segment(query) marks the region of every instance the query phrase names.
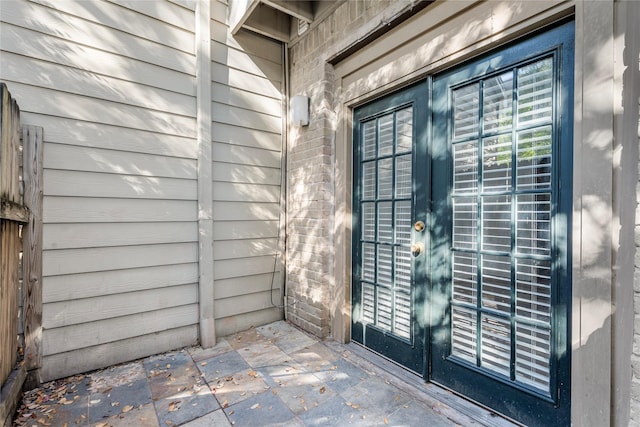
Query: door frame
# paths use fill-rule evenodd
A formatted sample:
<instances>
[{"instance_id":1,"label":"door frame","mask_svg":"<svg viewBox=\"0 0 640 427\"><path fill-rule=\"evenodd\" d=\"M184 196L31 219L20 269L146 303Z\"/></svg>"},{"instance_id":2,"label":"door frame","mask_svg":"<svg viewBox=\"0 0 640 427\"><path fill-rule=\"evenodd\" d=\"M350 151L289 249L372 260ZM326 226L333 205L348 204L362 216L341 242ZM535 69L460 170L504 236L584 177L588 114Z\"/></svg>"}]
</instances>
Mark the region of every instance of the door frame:
<instances>
[{"instance_id":1,"label":"door frame","mask_svg":"<svg viewBox=\"0 0 640 427\"><path fill-rule=\"evenodd\" d=\"M332 336L343 343L350 340L350 317L351 261L352 109L425 77L456 65L569 17L575 20L574 128L572 239L569 243L573 252L572 264L571 369L571 421L577 424L609 425L613 408L624 409L625 403L612 400L612 384L627 384L630 380L618 370L612 371L612 343L619 338L611 335L612 314L611 309L613 285L612 200L614 188L610 171L619 169L611 160L613 143L606 138L614 134L615 112L611 96L615 83L613 61L602 62L601 54L613 55L614 14L612 5L607 3L570 1L561 3L526 2L518 12L491 26L478 27L482 34L461 33L459 29L482 16L500 16L511 4L501 1L485 3L442 2L433 4L384 36L376 39L339 62L325 65L325 78L332 82L334 113L331 117L333 125L324 134L333 151L334 222L332 227L333 261L329 307ZM346 40L326 55L337 55L341 46L349 45ZM594 231L595 218L601 227ZM603 46L598 51L592 46Z\"/></svg>"}]
</instances>

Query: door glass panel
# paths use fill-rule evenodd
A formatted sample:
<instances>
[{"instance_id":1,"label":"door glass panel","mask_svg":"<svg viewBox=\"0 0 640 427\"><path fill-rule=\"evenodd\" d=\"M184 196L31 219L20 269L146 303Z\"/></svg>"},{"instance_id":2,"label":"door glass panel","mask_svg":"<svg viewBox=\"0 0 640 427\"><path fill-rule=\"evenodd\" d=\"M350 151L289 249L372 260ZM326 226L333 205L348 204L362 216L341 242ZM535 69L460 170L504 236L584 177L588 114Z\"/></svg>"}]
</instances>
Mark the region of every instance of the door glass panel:
<instances>
[{"instance_id":1,"label":"door glass panel","mask_svg":"<svg viewBox=\"0 0 640 427\"><path fill-rule=\"evenodd\" d=\"M369 160L375 158L377 149L376 144L376 129L374 120L363 124L362 129L363 136L361 145L362 155L363 160Z\"/></svg>"},{"instance_id":2,"label":"door glass panel","mask_svg":"<svg viewBox=\"0 0 640 427\"><path fill-rule=\"evenodd\" d=\"M516 314L521 317L550 324L551 318L551 265L550 261L521 259L517 261L516 272Z\"/></svg>"},{"instance_id":3,"label":"door glass panel","mask_svg":"<svg viewBox=\"0 0 640 427\"><path fill-rule=\"evenodd\" d=\"M516 351L516 364L515 368L517 380L539 389L545 390L549 388L550 355L550 346L551 338L549 329L518 323L516 327L517 340Z\"/></svg>"},{"instance_id":4,"label":"door glass panel","mask_svg":"<svg viewBox=\"0 0 640 427\"><path fill-rule=\"evenodd\" d=\"M363 200L374 200L376 197L376 162L367 162L362 164L362 196Z\"/></svg>"},{"instance_id":5,"label":"door glass panel","mask_svg":"<svg viewBox=\"0 0 640 427\"><path fill-rule=\"evenodd\" d=\"M380 286L377 287L378 295L376 308L377 310L377 323L383 330L391 331L392 327L392 308L393 304L392 297L392 292L390 289Z\"/></svg>"},{"instance_id":6,"label":"door glass panel","mask_svg":"<svg viewBox=\"0 0 640 427\"><path fill-rule=\"evenodd\" d=\"M411 325L411 307L410 296L401 292L395 292L395 305L394 328L396 334L403 337L408 338L410 337Z\"/></svg>"},{"instance_id":7,"label":"door glass panel","mask_svg":"<svg viewBox=\"0 0 640 427\"><path fill-rule=\"evenodd\" d=\"M552 118L553 94L553 63L551 57L519 68L517 72L518 84L517 98L518 100L518 122L519 126L528 126L541 123L550 123Z\"/></svg>"},{"instance_id":8,"label":"door glass panel","mask_svg":"<svg viewBox=\"0 0 640 427\"><path fill-rule=\"evenodd\" d=\"M375 208L375 203L362 203L362 239L364 240L371 241L375 240L375 229L376 221Z\"/></svg>"},{"instance_id":9,"label":"door glass panel","mask_svg":"<svg viewBox=\"0 0 640 427\"><path fill-rule=\"evenodd\" d=\"M452 330L451 353L453 355L475 364L477 359L476 352L477 335L476 324L476 319L477 315L474 311L459 307L452 307Z\"/></svg>"},{"instance_id":10,"label":"door glass panel","mask_svg":"<svg viewBox=\"0 0 640 427\"><path fill-rule=\"evenodd\" d=\"M490 137L483 139L482 176L483 192L501 192L510 191L511 187L512 147L511 133L508 134Z\"/></svg>"},{"instance_id":11,"label":"door glass panel","mask_svg":"<svg viewBox=\"0 0 640 427\"><path fill-rule=\"evenodd\" d=\"M362 283L362 318L363 322L368 323L373 323L375 318L375 286L367 283Z\"/></svg>"},{"instance_id":12,"label":"door glass panel","mask_svg":"<svg viewBox=\"0 0 640 427\"><path fill-rule=\"evenodd\" d=\"M474 197L457 197L453 199L453 243L454 247L464 249L475 249L477 240L477 199Z\"/></svg>"},{"instance_id":13,"label":"door glass panel","mask_svg":"<svg viewBox=\"0 0 640 427\"><path fill-rule=\"evenodd\" d=\"M411 201L399 201L395 203L395 220L394 224L395 234L395 243L405 245L411 245L411 232L412 228L411 215Z\"/></svg>"},{"instance_id":14,"label":"door glass panel","mask_svg":"<svg viewBox=\"0 0 640 427\"><path fill-rule=\"evenodd\" d=\"M551 374L550 369L552 287L552 202L554 198L553 165L553 59L546 58L452 89L451 119L453 124L451 139L452 167L452 221L451 354L487 371L540 390L548 395ZM476 125L481 117L482 129Z\"/></svg>"},{"instance_id":15,"label":"door glass panel","mask_svg":"<svg viewBox=\"0 0 640 427\"><path fill-rule=\"evenodd\" d=\"M481 198L482 204L482 233L483 249L493 251L510 252L511 248L511 195L501 195L499 196L485 196Z\"/></svg>"},{"instance_id":16,"label":"door glass panel","mask_svg":"<svg viewBox=\"0 0 640 427\"><path fill-rule=\"evenodd\" d=\"M481 333L482 338L481 347L481 366L490 370L508 377L510 374L510 365L511 329L510 322L498 317L482 314Z\"/></svg>"},{"instance_id":17,"label":"door glass panel","mask_svg":"<svg viewBox=\"0 0 640 427\"><path fill-rule=\"evenodd\" d=\"M394 137L393 130L394 114L389 114L378 119L378 123L379 127L378 156L387 156L393 154Z\"/></svg>"},{"instance_id":18,"label":"door glass panel","mask_svg":"<svg viewBox=\"0 0 640 427\"><path fill-rule=\"evenodd\" d=\"M393 243L393 202L380 202L378 205L378 240L381 242Z\"/></svg>"},{"instance_id":19,"label":"door glass panel","mask_svg":"<svg viewBox=\"0 0 640 427\"><path fill-rule=\"evenodd\" d=\"M375 244L369 243L362 243L362 277L364 280L373 281L375 280Z\"/></svg>"},{"instance_id":20,"label":"door glass panel","mask_svg":"<svg viewBox=\"0 0 640 427\"><path fill-rule=\"evenodd\" d=\"M395 247L395 288L410 293L411 289L411 255L410 248L404 247Z\"/></svg>"},{"instance_id":21,"label":"door glass panel","mask_svg":"<svg viewBox=\"0 0 640 427\"><path fill-rule=\"evenodd\" d=\"M378 160L378 199L391 199L393 196L393 158L386 158L388 159Z\"/></svg>"},{"instance_id":22,"label":"door glass panel","mask_svg":"<svg viewBox=\"0 0 640 427\"><path fill-rule=\"evenodd\" d=\"M409 107L399 111L396 114L396 153L411 152L413 141L413 108Z\"/></svg>"},{"instance_id":23,"label":"door glass panel","mask_svg":"<svg viewBox=\"0 0 640 427\"><path fill-rule=\"evenodd\" d=\"M453 138L456 140L467 138L472 138L478 136L479 110L479 84L475 83L453 91L454 115Z\"/></svg>"},{"instance_id":24,"label":"door glass panel","mask_svg":"<svg viewBox=\"0 0 640 427\"><path fill-rule=\"evenodd\" d=\"M394 112L388 113L361 123L361 192L359 204L361 222L360 226L361 282L361 298L362 312L358 317L368 324L405 340L411 339L411 323L413 263L410 247L412 241L413 219L413 165L414 123L412 106L403 106Z\"/></svg>"},{"instance_id":25,"label":"door glass panel","mask_svg":"<svg viewBox=\"0 0 640 427\"><path fill-rule=\"evenodd\" d=\"M511 129L512 121L513 74L511 71L498 76L485 80L483 86L483 124L485 133L494 132L498 132Z\"/></svg>"},{"instance_id":26,"label":"door glass panel","mask_svg":"<svg viewBox=\"0 0 640 427\"><path fill-rule=\"evenodd\" d=\"M393 272L392 261L392 250L391 246L383 245L378 245L377 283L383 285L391 287L392 281L392 276Z\"/></svg>"},{"instance_id":27,"label":"door glass panel","mask_svg":"<svg viewBox=\"0 0 640 427\"><path fill-rule=\"evenodd\" d=\"M412 191L412 163L411 154L396 157L395 178L395 196L399 198L410 198Z\"/></svg>"},{"instance_id":28,"label":"door glass panel","mask_svg":"<svg viewBox=\"0 0 640 427\"><path fill-rule=\"evenodd\" d=\"M511 276L510 271L511 261L509 256L482 255L482 306L504 313L505 315L509 315L511 307Z\"/></svg>"},{"instance_id":29,"label":"door glass panel","mask_svg":"<svg viewBox=\"0 0 640 427\"><path fill-rule=\"evenodd\" d=\"M453 285L452 296L454 301L476 305L477 280L476 255L472 253L458 252L453 253Z\"/></svg>"},{"instance_id":30,"label":"door glass panel","mask_svg":"<svg viewBox=\"0 0 640 427\"><path fill-rule=\"evenodd\" d=\"M474 194L477 190L478 180L477 142L473 141L466 143L458 143L453 146L454 156L454 191L458 193L470 192Z\"/></svg>"},{"instance_id":31,"label":"door glass panel","mask_svg":"<svg viewBox=\"0 0 640 427\"><path fill-rule=\"evenodd\" d=\"M518 133L517 159L517 187L522 190L529 189L545 189L550 187L551 181L551 150L552 138L551 133L552 129L551 126L544 126L535 129L524 131Z\"/></svg>"},{"instance_id":32,"label":"door glass panel","mask_svg":"<svg viewBox=\"0 0 640 427\"><path fill-rule=\"evenodd\" d=\"M538 193L536 194L526 194L518 195L517 200L517 232L516 249L518 253L527 254L550 255L551 249L550 231L551 209L551 193Z\"/></svg>"}]
</instances>

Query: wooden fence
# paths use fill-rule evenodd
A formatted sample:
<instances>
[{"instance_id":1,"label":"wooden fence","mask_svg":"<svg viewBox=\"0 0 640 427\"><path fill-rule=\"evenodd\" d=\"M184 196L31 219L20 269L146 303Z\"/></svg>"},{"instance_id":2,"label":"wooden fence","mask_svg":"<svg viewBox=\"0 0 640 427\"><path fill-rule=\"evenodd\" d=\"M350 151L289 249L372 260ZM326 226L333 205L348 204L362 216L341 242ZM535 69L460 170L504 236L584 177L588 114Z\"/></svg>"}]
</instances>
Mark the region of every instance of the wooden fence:
<instances>
[{"instance_id":1,"label":"wooden fence","mask_svg":"<svg viewBox=\"0 0 640 427\"><path fill-rule=\"evenodd\" d=\"M0 385L4 387L18 360L19 350L18 332L22 331L24 335L24 369L33 371L37 377L41 362L40 340L41 336L42 303L41 296L42 254L42 161L43 152L42 127L20 126L20 111L4 83L0 83L1 100L0 113L0 262ZM22 325L19 324L19 306L22 306ZM19 285L22 280L22 293Z\"/></svg>"}]
</instances>

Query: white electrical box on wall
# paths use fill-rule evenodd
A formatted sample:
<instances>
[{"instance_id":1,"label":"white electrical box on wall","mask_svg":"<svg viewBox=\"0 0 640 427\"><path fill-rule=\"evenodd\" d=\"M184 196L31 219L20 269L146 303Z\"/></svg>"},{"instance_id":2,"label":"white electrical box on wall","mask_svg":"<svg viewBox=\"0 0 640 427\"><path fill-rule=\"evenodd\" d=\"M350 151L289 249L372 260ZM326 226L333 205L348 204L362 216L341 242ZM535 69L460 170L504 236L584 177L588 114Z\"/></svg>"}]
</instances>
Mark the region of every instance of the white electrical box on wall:
<instances>
[{"instance_id":1,"label":"white electrical box on wall","mask_svg":"<svg viewBox=\"0 0 640 427\"><path fill-rule=\"evenodd\" d=\"M309 123L309 97L305 96L298 95L291 97L290 103L292 124L296 126L307 126Z\"/></svg>"}]
</instances>

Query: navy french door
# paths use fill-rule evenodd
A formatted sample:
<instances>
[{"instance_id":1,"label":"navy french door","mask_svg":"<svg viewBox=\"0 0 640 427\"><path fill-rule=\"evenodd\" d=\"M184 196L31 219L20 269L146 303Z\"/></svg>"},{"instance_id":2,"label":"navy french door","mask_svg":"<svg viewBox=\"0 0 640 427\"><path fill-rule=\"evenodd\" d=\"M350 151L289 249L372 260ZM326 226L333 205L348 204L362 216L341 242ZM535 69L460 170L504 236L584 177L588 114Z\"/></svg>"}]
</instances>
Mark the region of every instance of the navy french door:
<instances>
[{"instance_id":1,"label":"navy french door","mask_svg":"<svg viewBox=\"0 0 640 427\"><path fill-rule=\"evenodd\" d=\"M352 339L436 382L528 425L568 425L570 421L570 225L572 194L573 23L569 22L505 47L354 110L354 160L352 318Z\"/></svg>"}]
</instances>

